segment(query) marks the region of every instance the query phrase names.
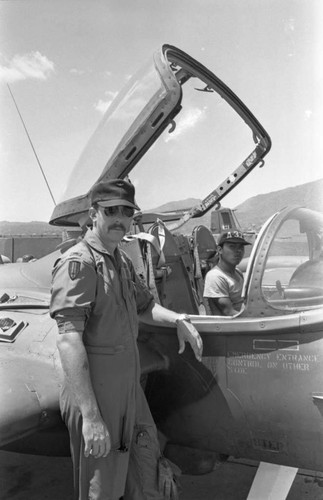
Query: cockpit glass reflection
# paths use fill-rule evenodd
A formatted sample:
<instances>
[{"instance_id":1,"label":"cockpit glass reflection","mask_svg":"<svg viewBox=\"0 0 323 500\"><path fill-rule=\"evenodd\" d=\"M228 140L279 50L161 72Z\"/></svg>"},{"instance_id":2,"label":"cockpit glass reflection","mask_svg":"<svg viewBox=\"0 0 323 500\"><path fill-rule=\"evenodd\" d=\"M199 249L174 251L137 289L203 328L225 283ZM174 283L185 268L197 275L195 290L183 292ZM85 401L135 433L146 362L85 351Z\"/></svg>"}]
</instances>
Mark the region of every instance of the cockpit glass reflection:
<instances>
[{"instance_id":1,"label":"cockpit glass reflection","mask_svg":"<svg viewBox=\"0 0 323 500\"><path fill-rule=\"evenodd\" d=\"M262 291L265 299L276 308L293 309L315 306L323 303L323 281L322 222L312 220L302 217L302 211L299 209L299 218L288 219L282 225L276 235L270 247L262 280Z\"/></svg>"},{"instance_id":2,"label":"cockpit glass reflection","mask_svg":"<svg viewBox=\"0 0 323 500\"><path fill-rule=\"evenodd\" d=\"M112 102L99 126L93 135L75 166L71 174L65 193L60 201L62 201L86 194L91 186L104 174L107 162L117 148L126 130L130 133L132 129L131 125L138 116L137 122L140 118L140 114L143 109L155 94L162 96L166 93L161 81L151 61L146 67L130 81L124 92L120 93L116 99Z\"/></svg>"}]
</instances>

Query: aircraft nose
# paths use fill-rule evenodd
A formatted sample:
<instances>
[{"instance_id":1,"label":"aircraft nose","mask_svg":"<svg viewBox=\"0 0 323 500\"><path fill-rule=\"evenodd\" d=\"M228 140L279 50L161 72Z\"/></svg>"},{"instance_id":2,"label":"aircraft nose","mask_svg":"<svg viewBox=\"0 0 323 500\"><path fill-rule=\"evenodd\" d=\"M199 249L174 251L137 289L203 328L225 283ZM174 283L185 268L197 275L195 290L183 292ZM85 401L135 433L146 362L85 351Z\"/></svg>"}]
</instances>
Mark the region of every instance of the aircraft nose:
<instances>
[{"instance_id":1,"label":"aircraft nose","mask_svg":"<svg viewBox=\"0 0 323 500\"><path fill-rule=\"evenodd\" d=\"M3 446L12 441L21 438L37 428L41 415L41 409L36 394L19 381L9 382L9 384L5 382L0 384L0 391L2 404L2 408L0 414L0 446Z\"/></svg>"},{"instance_id":2,"label":"aircraft nose","mask_svg":"<svg viewBox=\"0 0 323 500\"><path fill-rule=\"evenodd\" d=\"M23 365L23 370L21 364L17 359L5 364L5 370L1 369L0 386L0 398L1 402L0 415L0 447L29 435L38 430L46 428L51 426L60 419L58 403L58 391L53 382L52 373L49 373L48 367L34 361L29 371L25 361Z\"/></svg>"}]
</instances>

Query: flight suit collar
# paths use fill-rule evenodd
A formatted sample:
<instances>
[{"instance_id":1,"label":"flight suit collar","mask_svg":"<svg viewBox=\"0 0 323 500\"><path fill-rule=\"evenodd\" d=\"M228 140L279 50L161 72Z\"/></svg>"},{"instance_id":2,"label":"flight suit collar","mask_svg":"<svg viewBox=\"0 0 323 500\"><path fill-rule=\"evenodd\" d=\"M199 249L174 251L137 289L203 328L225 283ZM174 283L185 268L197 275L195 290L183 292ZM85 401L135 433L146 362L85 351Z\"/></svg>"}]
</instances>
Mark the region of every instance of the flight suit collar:
<instances>
[{"instance_id":1,"label":"flight suit collar","mask_svg":"<svg viewBox=\"0 0 323 500\"><path fill-rule=\"evenodd\" d=\"M108 255L111 257L115 257L116 253L112 254L106 249L101 241L95 233L90 229L88 229L84 237L84 239L92 248L100 253Z\"/></svg>"}]
</instances>

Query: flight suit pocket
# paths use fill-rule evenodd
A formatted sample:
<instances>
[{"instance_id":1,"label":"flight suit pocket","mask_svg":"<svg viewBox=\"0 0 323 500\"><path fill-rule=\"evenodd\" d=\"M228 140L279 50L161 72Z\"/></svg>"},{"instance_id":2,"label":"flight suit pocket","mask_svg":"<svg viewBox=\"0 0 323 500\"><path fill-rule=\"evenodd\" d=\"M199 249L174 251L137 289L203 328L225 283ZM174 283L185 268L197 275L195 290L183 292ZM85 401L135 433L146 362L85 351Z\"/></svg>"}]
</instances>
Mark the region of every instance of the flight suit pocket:
<instances>
[{"instance_id":1,"label":"flight suit pocket","mask_svg":"<svg viewBox=\"0 0 323 500\"><path fill-rule=\"evenodd\" d=\"M159 445L156 434L155 429L149 426L135 426L133 440L133 444L131 450L132 459L131 461L136 470L136 475L133 470L129 478L137 476L139 484L137 486L142 493L138 495L133 494L132 498L151 498L158 499L163 497L159 496L158 487L158 477L157 473L158 467L158 462L160 455ZM133 485L129 484L129 489L135 491L136 489Z\"/></svg>"},{"instance_id":2,"label":"flight suit pocket","mask_svg":"<svg viewBox=\"0 0 323 500\"><path fill-rule=\"evenodd\" d=\"M149 448L151 443L151 439L147 430L145 429L141 429L136 435L136 445L140 448Z\"/></svg>"}]
</instances>

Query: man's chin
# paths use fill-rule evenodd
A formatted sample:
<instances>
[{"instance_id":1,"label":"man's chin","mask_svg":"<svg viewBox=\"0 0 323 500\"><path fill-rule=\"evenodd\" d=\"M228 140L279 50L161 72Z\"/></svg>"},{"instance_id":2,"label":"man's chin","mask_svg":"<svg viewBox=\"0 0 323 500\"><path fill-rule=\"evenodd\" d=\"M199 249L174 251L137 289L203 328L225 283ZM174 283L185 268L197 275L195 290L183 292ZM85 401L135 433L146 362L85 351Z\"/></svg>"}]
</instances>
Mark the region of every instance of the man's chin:
<instances>
[{"instance_id":1,"label":"man's chin","mask_svg":"<svg viewBox=\"0 0 323 500\"><path fill-rule=\"evenodd\" d=\"M110 237L116 238L121 240L121 239L125 236L126 232L124 229L114 228L108 231L108 235L110 235Z\"/></svg>"}]
</instances>

